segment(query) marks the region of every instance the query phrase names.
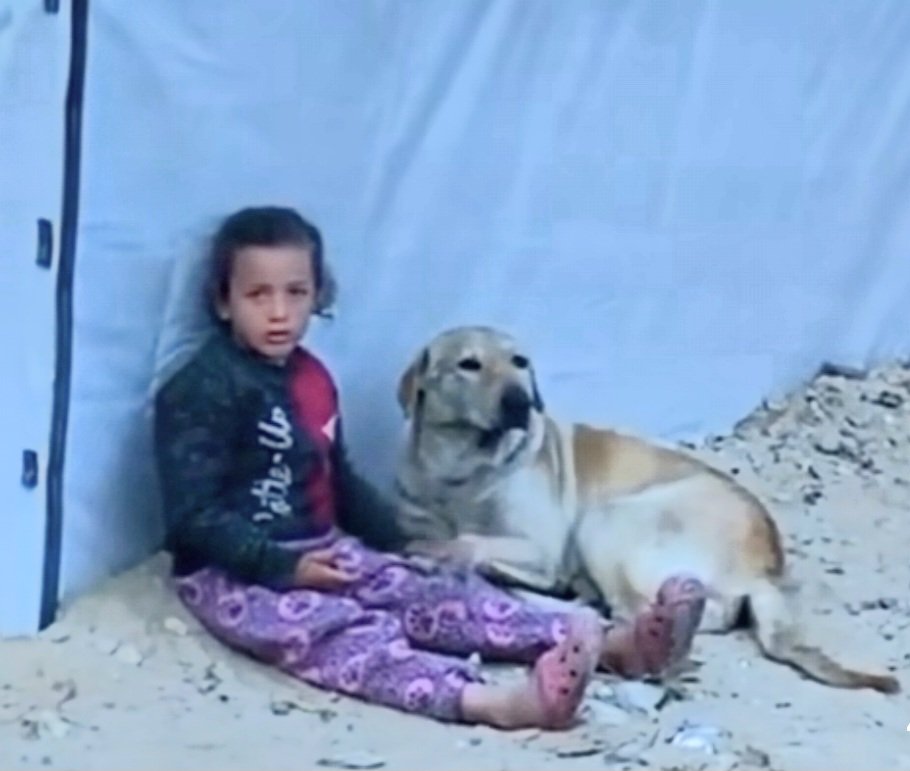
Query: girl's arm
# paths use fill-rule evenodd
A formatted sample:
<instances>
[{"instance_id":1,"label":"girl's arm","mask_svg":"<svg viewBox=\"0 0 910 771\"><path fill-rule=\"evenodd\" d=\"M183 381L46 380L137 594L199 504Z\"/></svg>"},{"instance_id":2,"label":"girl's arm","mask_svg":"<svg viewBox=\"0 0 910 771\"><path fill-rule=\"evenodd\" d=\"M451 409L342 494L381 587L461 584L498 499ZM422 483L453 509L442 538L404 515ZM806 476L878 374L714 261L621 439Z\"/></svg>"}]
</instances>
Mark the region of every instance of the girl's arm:
<instances>
[{"instance_id":1,"label":"girl's arm","mask_svg":"<svg viewBox=\"0 0 910 771\"><path fill-rule=\"evenodd\" d=\"M171 551L185 554L200 562L220 568L238 579L278 589L295 586L295 571L300 555L277 544L261 529L225 503L223 496L231 466L230 455L233 435L234 415L224 379L192 369L178 374L159 391L155 403L155 451L166 516L168 546Z\"/></svg>"},{"instance_id":2,"label":"girl's arm","mask_svg":"<svg viewBox=\"0 0 910 771\"><path fill-rule=\"evenodd\" d=\"M342 530L360 539L367 545L380 551L401 551L408 540L398 525L393 505L355 470L348 455L339 418L336 427L336 439L333 450L333 457L338 523Z\"/></svg>"}]
</instances>

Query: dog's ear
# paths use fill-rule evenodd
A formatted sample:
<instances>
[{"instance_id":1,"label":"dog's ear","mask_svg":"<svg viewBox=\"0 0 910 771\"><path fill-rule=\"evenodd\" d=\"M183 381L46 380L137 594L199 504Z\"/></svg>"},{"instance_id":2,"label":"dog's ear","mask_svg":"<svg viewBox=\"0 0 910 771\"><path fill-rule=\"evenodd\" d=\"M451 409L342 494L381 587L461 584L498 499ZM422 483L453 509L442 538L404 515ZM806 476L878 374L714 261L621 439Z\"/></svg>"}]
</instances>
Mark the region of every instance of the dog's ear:
<instances>
[{"instance_id":1,"label":"dog's ear","mask_svg":"<svg viewBox=\"0 0 910 771\"><path fill-rule=\"evenodd\" d=\"M420 354L408 367L400 378L397 395L399 404L405 416L410 416L417 402L421 401L420 386L419 388L420 379L425 373L429 366L430 356L429 349L425 348Z\"/></svg>"},{"instance_id":2,"label":"dog's ear","mask_svg":"<svg viewBox=\"0 0 910 771\"><path fill-rule=\"evenodd\" d=\"M533 367L529 368L532 386L532 402L535 410L540 413L544 412L545 406L539 389L535 372Z\"/></svg>"}]
</instances>

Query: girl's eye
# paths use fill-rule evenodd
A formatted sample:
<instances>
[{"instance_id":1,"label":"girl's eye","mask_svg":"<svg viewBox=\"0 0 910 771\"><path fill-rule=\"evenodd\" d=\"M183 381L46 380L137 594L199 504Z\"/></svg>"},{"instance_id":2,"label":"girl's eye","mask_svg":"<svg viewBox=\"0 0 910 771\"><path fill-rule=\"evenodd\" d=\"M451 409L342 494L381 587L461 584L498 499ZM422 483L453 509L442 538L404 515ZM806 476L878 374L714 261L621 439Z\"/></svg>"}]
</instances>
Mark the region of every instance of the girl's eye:
<instances>
[{"instance_id":1,"label":"girl's eye","mask_svg":"<svg viewBox=\"0 0 910 771\"><path fill-rule=\"evenodd\" d=\"M296 296L305 296L309 294L309 289L305 287L298 287L291 290L291 293Z\"/></svg>"},{"instance_id":2,"label":"girl's eye","mask_svg":"<svg viewBox=\"0 0 910 771\"><path fill-rule=\"evenodd\" d=\"M460 360L458 363L459 368L466 371L479 371L482 367L481 363L478 359L471 357Z\"/></svg>"},{"instance_id":3,"label":"girl's eye","mask_svg":"<svg viewBox=\"0 0 910 771\"><path fill-rule=\"evenodd\" d=\"M516 355L512 357L512 362L515 367L520 369L524 369L528 368L529 364L529 360L527 357L520 355Z\"/></svg>"}]
</instances>

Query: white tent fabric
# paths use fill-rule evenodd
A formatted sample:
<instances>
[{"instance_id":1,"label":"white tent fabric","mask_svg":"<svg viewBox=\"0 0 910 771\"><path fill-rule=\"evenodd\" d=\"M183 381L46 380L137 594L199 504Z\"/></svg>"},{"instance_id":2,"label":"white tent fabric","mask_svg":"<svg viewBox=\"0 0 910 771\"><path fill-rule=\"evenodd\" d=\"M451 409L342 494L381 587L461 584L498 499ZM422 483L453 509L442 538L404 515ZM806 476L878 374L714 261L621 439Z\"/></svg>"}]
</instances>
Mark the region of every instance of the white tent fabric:
<instances>
[{"instance_id":1,"label":"white tent fabric","mask_svg":"<svg viewBox=\"0 0 910 771\"><path fill-rule=\"evenodd\" d=\"M66 459L62 591L69 596L149 553L161 537L147 416L149 382L198 332L198 267L205 236L233 207L274 202L297 206L321 227L342 289L337 321L318 325L311 342L339 377L354 458L371 479L387 485L400 421L394 399L395 379L424 340L448 325L479 322L503 326L528 341L549 408L566 417L609 423L673 440L726 429L762 398L792 386L826 358L857 365L909 350L910 333L905 320L910 283L910 5L900 0L770 0L760 3L549 0L329 0L204 3L91 1L75 288L74 362Z\"/></svg>"},{"instance_id":2,"label":"white tent fabric","mask_svg":"<svg viewBox=\"0 0 910 771\"><path fill-rule=\"evenodd\" d=\"M0 271L0 350L3 354L3 373L0 377L0 528L0 635L31 631L38 623L43 580L47 467L52 404L55 345L55 281L57 273L63 174L63 112L69 62L69 33L68 8L49 16L40 3L20 0L0 3ZM38 266L38 220L45 220L53 234L49 267ZM32 451L37 462L33 473L23 465L23 452Z\"/></svg>"}]
</instances>

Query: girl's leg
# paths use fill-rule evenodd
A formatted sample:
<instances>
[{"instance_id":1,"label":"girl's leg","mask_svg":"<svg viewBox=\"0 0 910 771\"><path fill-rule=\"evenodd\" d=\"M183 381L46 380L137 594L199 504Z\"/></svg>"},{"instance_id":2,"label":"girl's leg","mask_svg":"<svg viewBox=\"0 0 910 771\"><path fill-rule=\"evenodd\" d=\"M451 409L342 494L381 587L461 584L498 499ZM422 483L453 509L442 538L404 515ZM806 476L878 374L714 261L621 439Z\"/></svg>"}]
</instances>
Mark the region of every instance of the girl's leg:
<instances>
[{"instance_id":1,"label":"girl's leg","mask_svg":"<svg viewBox=\"0 0 910 771\"><path fill-rule=\"evenodd\" d=\"M529 681L521 686L499 687L482 684L477 668L462 660L411 648L398 617L383 611L363 609L355 600L304 590L281 593L232 581L221 572L209 569L177 580L178 592L185 605L215 637L308 683L384 705L441 719L487 723L506 728L534 726L557 728L567 724L580 703L594 657L582 640L572 637L540 659Z\"/></svg>"},{"instance_id":2,"label":"girl's leg","mask_svg":"<svg viewBox=\"0 0 910 771\"><path fill-rule=\"evenodd\" d=\"M589 625L584 619L570 624L566 639L538 658L526 682L510 687L494 687L470 683L465 686L462 697L462 716L466 721L486 723L504 728L541 727L552 729L566 728L570 726L584 695L585 688L597 665L599 651Z\"/></svg>"},{"instance_id":3,"label":"girl's leg","mask_svg":"<svg viewBox=\"0 0 910 771\"><path fill-rule=\"evenodd\" d=\"M685 576L673 576L663 582L653 603L632 619L614 622L608 633L601 661L602 667L624 677L631 678L660 675L677 665L688 655L705 607L705 587L696 579Z\"/></svg>"},{"instance_id":4,"label":"girl's leg","mask_svg":"<svg viewBox=\"0 0 910 771\"><path fill-rule=\"evenodd\" d=\"M405 634L418 647L450 654L467 655L476 652L487 658L530 663L565 639L569 630L566 613L545 611L516 598L493 586L474 571L460 571L444 568L426 571L396 556L375 552L352 538L343 538L336 545L342 564L360 577L347 593L365 607L387 611L401 618Z\"/></svg>"},{"instance_id":5,"label":"girl's leg","mask_svg":"<svg viewBox=\"0 0 910 771\"><path fill-rule=\"evenodd\" d=\"M400 559L371 551L354 539L346 538L337 544L345 564L361 576L350 592L363 606L395 612L402 620L407 637L418 647L464 656L476 651L485 658L529 662L566 638L572 617L591 613L581 610L576 614L548 611L514 597L471 571L439 570L427 573ZM667 579L651 606L626 622L605 623L600 665L623 676L636 677L664 672L687 655L704 609L704 588L697 580L682 576Z\"/></svg>"}]
</instances>

